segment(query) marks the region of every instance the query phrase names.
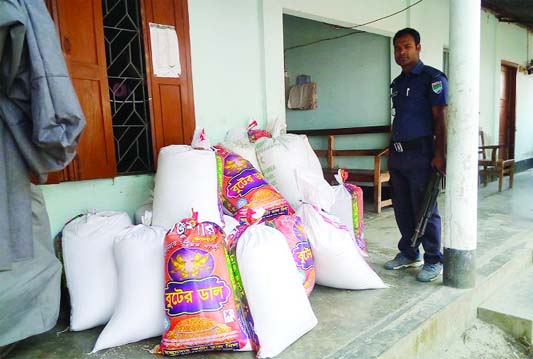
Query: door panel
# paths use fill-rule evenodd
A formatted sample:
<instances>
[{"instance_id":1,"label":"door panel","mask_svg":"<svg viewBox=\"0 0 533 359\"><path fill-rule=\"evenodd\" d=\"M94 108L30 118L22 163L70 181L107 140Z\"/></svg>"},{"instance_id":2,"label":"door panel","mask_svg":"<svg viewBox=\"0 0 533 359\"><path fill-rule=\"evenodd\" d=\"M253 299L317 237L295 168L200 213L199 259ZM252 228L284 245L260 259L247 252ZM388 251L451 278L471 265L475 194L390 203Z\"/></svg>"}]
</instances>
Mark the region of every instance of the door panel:
<instances>
[{"instance_id":1,"label":"door panel","mask_svg":"<svg viewBox=\"0 0 533 359\"><path fill-rule=\"evenodd\" d=\"M58 8L60 19L61 42L62 42L63 51L68 53L69 61L78 64L94 65L99 66L98 51L94 51L99 47L98 43L95 20L98 15L94 10L95 5L93 1L73 0L75 1L62 0L58 0Z\"/></svg>"},{"instance_id":2,"label":"door panel","mask_svg":"<svg viewBox=\"0 0 533 359\"><path fill-rule=\"evenodd\" d=\"M115 161L114 152L105 151L107 138L103 134L107 133L106 128L107 124L103 121L93 120L90 126L86 126L78 148L78 153L76 167L77 179L104 178L114 174L114 165ZM103 85L106 87L102 89L102 85L101 81L96 80L78 79L74 78L73 83L85 115L89 119L100 119L103 106L101 92L107 92L107 80Z\"/></svg>"},{"instance_id":3,"label":"door panel","mask_svg":"<svg viewBox=\"0 0 533 359\"><path fill-rule=\"evenodd\" d=\"M150 108L152 125L155 161L161 147L173 144L189 144L192 138L195 125L191 68L188 11L187 0L143 0L143 24L149 93L152 101ZM175 26L178 37L180 62L182 71L180 78L169 78L157 77L153 75L151 54L149 22Z\"/></svg>"},{"instance_id":4,"label":"door panel","mask_svg":"<svg viewBox=\"0 0 533 359\"><path fill-rule=\"evenodd\" d=\"M499 120L500 118L498 143L505 146L506 151L499 151L500 159L507 159L514 158L515 134L515 118L516 74L516 68L502 64L501 69L500 103Z\"/></svg>"},{"instance_id":5,"label":"door panel","mask_svg":"<svg viewBox=\"0 0 533 359\"><path fill-rule=\"evenodd\" d=\"M116 173L111 114L109 99L107 75L107 68L105 55L101 1L97 0L53 0L55 20L58 28L62 48L74 86L87 121L87 125L82 135L78 149L78 154L68 171L68 180L82 180L98 178L113 177Z\"/></svg>"},{"instance_id":6,"label":"door panel","mask_svg":"<svg viewBox=\"0 0 533 359\"><path fill-rule=\"evenodd\" d=\"M161 84L158 86L160 101L160 108L161 118L165 118L167 122L179 123L181 124L183 119L183 115L181 110L182 106L181 99L180 88L172 85ZM167 126L167 128L163 127L163 142L166 144L185 143L183 125L171 127Z\"/></svg>"}]
</instances>

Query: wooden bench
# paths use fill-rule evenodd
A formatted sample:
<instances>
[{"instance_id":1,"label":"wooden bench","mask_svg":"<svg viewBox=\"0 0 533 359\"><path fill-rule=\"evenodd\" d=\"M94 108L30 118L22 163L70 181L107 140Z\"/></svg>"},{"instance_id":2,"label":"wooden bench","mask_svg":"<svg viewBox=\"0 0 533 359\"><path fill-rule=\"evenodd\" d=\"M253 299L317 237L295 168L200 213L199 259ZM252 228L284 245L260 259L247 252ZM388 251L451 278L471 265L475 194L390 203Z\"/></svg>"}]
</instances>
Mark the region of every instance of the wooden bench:
<instances>
[{"instance_id":1,"label":"wooden bench","mask_svg":"<svg viewBox=\"0 0 533 359\"><path fill-rule=\"evenodd\" d=\"M287 131L290 133L299 134L303 134L307 136L326 136L328 139L328 149L315 149L316 156L327 158L327 168L323 169L325 178L328 182L332 183L339 167L335 164L335 157L348 157L371 156L375 159L373 169L367 169L345 168L349 174L348 181L361 184L364 183L371 183L374 188L374 208L375 212L380 213L382 208L393 204L391 199L382 200L382 185L390 180L390 176L389 172L381 169L382 157L388 155L388 147L380 149L359 149L355 148L349 149L335 149L335 140L336 136L386 133L390 134L390 126L375 126L329 129L295 130Z\"/></svg>"}]
</instances>

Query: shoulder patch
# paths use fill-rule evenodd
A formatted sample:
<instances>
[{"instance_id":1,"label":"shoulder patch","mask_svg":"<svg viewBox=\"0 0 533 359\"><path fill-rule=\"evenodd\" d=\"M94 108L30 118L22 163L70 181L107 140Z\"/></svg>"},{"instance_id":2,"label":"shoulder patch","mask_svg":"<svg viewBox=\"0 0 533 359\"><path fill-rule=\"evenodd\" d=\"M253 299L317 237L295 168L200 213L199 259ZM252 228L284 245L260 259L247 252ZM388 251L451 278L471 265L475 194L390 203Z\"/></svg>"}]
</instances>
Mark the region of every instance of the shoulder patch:
<instances>
[{"instance_id":1,"label":"shoulder patch","mask_svg":"<svg viewBox=\"0 0 533 359\"><path fill-rule=\"evenodd\" d=\"M439 80L439 81L432 82L431 85L432 91L436 94L440 94L442 91L443 90L442 81Z\"/></svg>"}]
</instances>

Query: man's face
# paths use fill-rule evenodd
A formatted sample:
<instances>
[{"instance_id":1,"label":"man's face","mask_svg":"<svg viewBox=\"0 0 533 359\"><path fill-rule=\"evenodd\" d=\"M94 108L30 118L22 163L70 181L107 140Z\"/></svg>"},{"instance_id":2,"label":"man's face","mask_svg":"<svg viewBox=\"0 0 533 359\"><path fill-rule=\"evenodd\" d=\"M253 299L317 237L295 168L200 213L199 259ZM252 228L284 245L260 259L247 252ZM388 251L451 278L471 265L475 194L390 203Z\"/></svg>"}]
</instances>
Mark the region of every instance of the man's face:
<instances>
[{"instance_id":1,"label":"man's face","mask_svg":"<svg viewBox=\"0 0 533 359\"><path fill-rule=\"evenodd\" d=\"M410 69L419 61L419 56L421 48L420 44L416 45L413 36L407 34L402 36L397 39L394 45L394 50L395 60L397 64L404 68L406 67Z\"/></svg>"}]
</instances>

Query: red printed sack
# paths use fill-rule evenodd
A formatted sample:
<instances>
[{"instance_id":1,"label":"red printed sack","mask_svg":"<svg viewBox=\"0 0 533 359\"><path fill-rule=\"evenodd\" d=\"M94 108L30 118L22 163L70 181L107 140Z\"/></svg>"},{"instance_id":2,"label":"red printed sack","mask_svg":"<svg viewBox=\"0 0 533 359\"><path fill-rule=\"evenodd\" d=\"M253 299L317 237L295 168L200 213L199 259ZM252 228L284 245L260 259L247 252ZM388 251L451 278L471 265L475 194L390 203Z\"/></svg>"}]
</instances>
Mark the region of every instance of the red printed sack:
<instances>
[{"instance_id":1,"label":"red printed sack","mask_svg":"<svg viewBox=\"0 0 533 359\"><path fill-rule=\"evenodd\" d=\"M214 223L208 222L197 223L195 219L184 219L173 227L165 236L165 287L164 302L167 319L166 328L161 341L162 354L171 356L217 350L255 350L257 346L253 332L245 319L246 315L241 302L233 275L229 269L224 239L224 233L220 227Z\"/></svg>"}]
</instances>

